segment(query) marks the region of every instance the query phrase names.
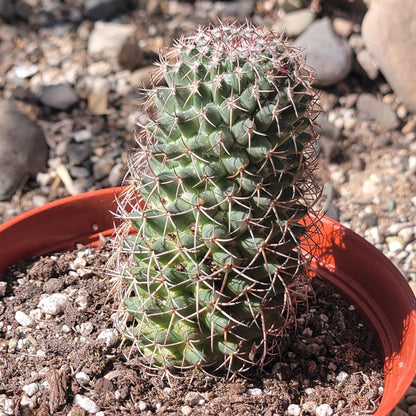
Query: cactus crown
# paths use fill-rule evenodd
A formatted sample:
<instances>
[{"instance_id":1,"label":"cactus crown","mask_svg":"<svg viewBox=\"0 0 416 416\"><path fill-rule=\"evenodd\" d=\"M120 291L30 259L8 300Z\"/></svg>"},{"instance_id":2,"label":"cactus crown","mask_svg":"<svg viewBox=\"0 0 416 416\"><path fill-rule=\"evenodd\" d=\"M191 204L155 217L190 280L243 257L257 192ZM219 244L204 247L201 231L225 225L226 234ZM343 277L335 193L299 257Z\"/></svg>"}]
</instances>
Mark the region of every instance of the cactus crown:
<instances>
[{"instance_id":1,"label":"cactus crown","mask_svg":"<svg viewBox=\"0 0 416 416\"><path fill-rule=\"evenodd\" d=\"M307 238L308 229L302 222L316 200L319 191L313 179L312 144L314 140L312 109L314 96L308 81L310 75L298 51L286 45L282 38L248 23L241 25L223 23L218 26L201 27L194 35L182 38L161 57L156 77L167 82L148 91L146 109L150 120L143 128L138 140L139 148L130 170L131 182L119 210L123 222L114 241L114 253L119 256L115 270L124 283L121 288L125 315L132 318L129 325L123 325L126 336L133 340L151 368L173 369L198 368L212 373L223 369L229 374L241 373L255 366L263 367L276 352L279 340L292 316L294 294L302 288L306 262L299 245L301 239Z\"/></svg>"}]
</instances>

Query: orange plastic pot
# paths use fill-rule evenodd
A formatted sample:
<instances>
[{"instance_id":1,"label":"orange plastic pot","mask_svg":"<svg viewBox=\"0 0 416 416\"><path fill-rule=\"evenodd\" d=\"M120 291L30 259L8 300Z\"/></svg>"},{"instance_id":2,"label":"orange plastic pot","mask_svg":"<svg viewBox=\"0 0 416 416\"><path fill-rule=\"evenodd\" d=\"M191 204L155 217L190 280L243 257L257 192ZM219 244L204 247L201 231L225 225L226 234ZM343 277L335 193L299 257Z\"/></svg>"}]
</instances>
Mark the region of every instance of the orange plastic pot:
<instances>
[{"instance_id":1,"label":"orange plastic pot","mask_svg":"<svg viewBox=\"0 0 416 416\"><path fill-rule=\"evenodd\" d=\"M379 342L380 352L385 359L385 383L383 399L374 416L387 416L404 395L416 372L416 300L406 281L401 274L385 256L366 241L340 224L328 218L324 217L318 226L318 231L312 239L316 258L313 265L314 274L336 286L361 312L363 317L374 331ZM0 273L20 259L30 256L72 248L78 243L95 245L98 241L100 235L109 236L113 231L113 212L117 206L115 200L123 188L112 188L88 193L55 201L22 214L0 226Z\"/></svg>"}]
</instances>

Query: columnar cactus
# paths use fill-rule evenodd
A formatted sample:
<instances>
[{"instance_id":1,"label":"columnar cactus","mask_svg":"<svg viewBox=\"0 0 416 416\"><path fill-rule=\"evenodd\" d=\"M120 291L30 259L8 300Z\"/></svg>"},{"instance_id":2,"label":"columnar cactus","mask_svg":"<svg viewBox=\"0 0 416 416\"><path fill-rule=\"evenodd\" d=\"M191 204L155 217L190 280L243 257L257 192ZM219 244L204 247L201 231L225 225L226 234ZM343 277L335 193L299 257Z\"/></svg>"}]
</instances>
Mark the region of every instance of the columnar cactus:
<instances>
[{"instance_id":1,"label":"columnar cactus","mask_svg":"<svg viewBox=\"0 0 416 416\"><path fill-rule=\"evenodd\" d=\"M279 340L292 317L294 295L303 287L307 262L299 247L301 239L307 238L308 229L302 221L313 205L319 192L313 179L313 94L308 81L310 75L298 51L286 45L282 38L248 23L241 25L221 23L218 27L203 27L191 36L182 38L160 58L158 76L166 83L147 91L147 113L151 121L144 126L138 139L139 149L130 170L131 183L118 210L123 222L114 241L115 254L119 254L115 270L122 280L121 289L125 313L124 334L135 343L149 366L167 370L197 368L213 373L223 370L228 374L241 373L255 366L263 367L277 350Z\"/></svg>"}]
</instances>

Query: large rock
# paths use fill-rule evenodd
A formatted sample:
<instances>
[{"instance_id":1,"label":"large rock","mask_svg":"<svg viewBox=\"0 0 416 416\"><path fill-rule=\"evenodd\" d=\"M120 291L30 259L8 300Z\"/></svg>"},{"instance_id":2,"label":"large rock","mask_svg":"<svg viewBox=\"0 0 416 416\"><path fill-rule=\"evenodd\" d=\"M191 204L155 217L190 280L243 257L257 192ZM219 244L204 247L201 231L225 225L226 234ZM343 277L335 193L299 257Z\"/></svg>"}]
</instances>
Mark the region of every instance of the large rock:
<instances>
[{"instance_id":1,"label":"large rock","mask_svg":"<svg viewBox=\"0 0 416 416\"><path fill-rule=\"evenodd\" d=\"M410 111L416 112L416 53L416 0L373 0L369 10L365 16L362 26L362 34L366 47L375 60L384 76L394 91Z\"/></svg>"},{"instance_id":2,"label":"large rock","mask_svg":"<svg viewBox=\"0 0 416 416\"><path fill-rule=\"evenodd\" d=\"M0 103L0 201L11 197L22 181L30 175L34 175L41 171L45 170L48 157L48 148L41 128L27 116L6 103Z\"/></svg>"},{"instance_id":3,"label":"large rock","mask_svg":"<svg viewBox=\"0 0 416 416\"><path fill-rule=\"evenodd\" d=\"M316 78L315 85L323 87L331 85L343 80L350 71L352 66L352 52L349 46L342 41L333 31L331 21L326 17L312 23L295 41L296 46L304 49L307 64L312 67L315 71Z\"/></svg>"}]
</instances>

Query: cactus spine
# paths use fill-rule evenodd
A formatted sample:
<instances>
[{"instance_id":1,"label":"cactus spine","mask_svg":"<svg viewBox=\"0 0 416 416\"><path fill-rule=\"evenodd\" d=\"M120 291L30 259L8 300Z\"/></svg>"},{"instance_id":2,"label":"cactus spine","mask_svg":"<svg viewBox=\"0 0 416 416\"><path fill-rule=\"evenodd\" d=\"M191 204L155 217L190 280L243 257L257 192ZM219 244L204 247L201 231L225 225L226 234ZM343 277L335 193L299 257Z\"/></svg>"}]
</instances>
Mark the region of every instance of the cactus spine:
<instances>
[{"instance_id":1,"label":"cactus spine","mask_svg":"<svg viewBox=\"0 0 416 416\"><path fill-rule=\"evenodd\" d=\"M116 271L123 283L121 288L126 321L123 325L126 337L132 339L151 368L176 369L199 368L211 373L224 370L229 374L241 373L255 366L263 367L276 351L280 338L292 316L294 293L305 287L304 279L307 262L299 249L300 239L307 238L308 228L301 223L315 202L319 192L313 178L313 125L312 106L314 95L309 84L310 75L298 51L287 46L283 39L270 32L247 23L243 25L222 23L218 26L201 27L194 35L182 38L160 58L158 75L166 84L147 91L147 113L151 121L144 126L138 140L137 154L130 170L131 182L119 210L123 222L114 241L114 251L117 256Z\"/></svg>"}]
</instances>

